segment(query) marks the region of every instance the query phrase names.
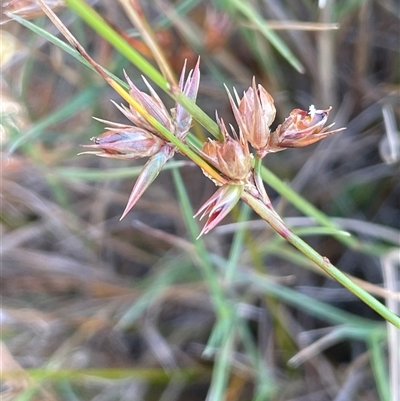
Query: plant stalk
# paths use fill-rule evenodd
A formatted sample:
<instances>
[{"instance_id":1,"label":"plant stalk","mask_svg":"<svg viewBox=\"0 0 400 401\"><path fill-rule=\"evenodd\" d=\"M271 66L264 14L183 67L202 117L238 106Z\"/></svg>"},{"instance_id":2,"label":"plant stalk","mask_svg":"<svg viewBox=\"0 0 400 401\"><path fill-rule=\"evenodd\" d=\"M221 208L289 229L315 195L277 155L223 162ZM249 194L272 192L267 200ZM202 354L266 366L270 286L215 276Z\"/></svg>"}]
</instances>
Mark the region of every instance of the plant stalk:
<instances>
[{"instance_id":1,"label":"plant stalk","mask_svg":"<svg viewBox=\"0 0 400 401\"><path fill-rule=\"evenodd\" d=\"M377 300L366 291L355 283L337 268L331 264L328 258L322 256L311 247L304 241L292 232L276 214L273 210L269 208L260 201L245 191L242 196L242 200L246 202L249 206L279 234L286 240L294 246L310 259L316 263L321 269L355 295L377 313L389 322L400 329L400 317L398 316Z\"/></svg>"},{"instance_id":2,"label":"plant stalk","mask_svg":"<svg viewBox=\"0 0 400 401\"><path fill-rule=\"evenodd\" d=\"M172 82L168 82L159 71L142 56L103 19L95 10L82 0L65 0L66 4L102 37L106 39L109 43L129 60L134 65L171 97L180 104L206 129L217 139L221 139L221 134L218 126L215 121L211 119L208 115L186 96Z\"/></svg>"}]
</instances>

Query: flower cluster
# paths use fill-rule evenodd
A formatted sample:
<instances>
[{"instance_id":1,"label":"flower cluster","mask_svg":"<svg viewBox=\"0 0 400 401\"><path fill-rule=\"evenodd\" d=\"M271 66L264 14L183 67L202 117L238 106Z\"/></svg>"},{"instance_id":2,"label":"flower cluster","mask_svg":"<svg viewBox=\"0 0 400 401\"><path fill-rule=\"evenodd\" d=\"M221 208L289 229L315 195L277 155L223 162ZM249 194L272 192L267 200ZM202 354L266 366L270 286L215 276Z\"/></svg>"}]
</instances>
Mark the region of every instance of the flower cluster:
<instances>
[{"instance_id":1,"label":"flower cluster","mask_svg":"<svg viewBox=\"0 0 400 401\"><path fill-rule=\"evenodd\" d=\"M263 158L266 154L281 151L288 148L303 147L314 143L345 128L341 128L333 131L328 131L334 124L324 127L331 109L323 110L316 110L313 105L309 107L309 112L298 109L293 110L283 123L279 125L275 131L271 133L270 127L275 119L276 111L273 99L269 93L260 85L256 86L254 78L252 85L245 93L241 100L235 90L236 104L228 90L228 95L234 115L240 130L256 151L258 157Z\"/></svg>"},{"instance_id":2,"label":"flower cluster","mask_svg":"<svg viewBox=\"0 0 400 401\"><path fill-rule=\"evenodd\" d=\"M200 235L207 233L217 225L232 209L240 199L245 190L272 208L262 182L259 169L253 167L253 155L250 150L249 145L253 148L258 161L268 154L290 148L307 146L343 129L329 131L333 124L325 127L330 110L316 110L314 106L310 107L309 112L298 109L293 110L283 123L278 126L272 133L270 127L275 119L276 111L273 98L261 85L256 85L254 78L251 86L245 92L241 99L234 90L235 100L228 91L228 96L238 128L238 132L231 126L232 135L229 133L224 121L217 116L217 121L223 140L208 140L198 152L206 162L220 172L223 182L213 181L220 187L199 210L195 216L201 215L200 219L209 215ZM83 152L99 156L126 159L149 158L135 184L121 219L128 213L146 189L155 179L166 162L174 155L176 148L159 133L135 108L115 105L134 125L126 125L100 120L110 125L102 135L93 139L94 144L83 146L94 150ZM178 103L170 113L152 87L144 80L151 94L140 91L126 75L130 88L130 94L150 116L175 135L179 140L184 141L192 123L192 116ZM189 74L185 82L185 66L181 74L179 85L180 90L193 101L196 100L200 77L199 62Z\"/></svg>"},{"instance_id":3,"label":"flower cluster","mask_svg":"<svg viewBox=\"0 0 400 401\"><path fill-rule=\"evenodd\" d=\"M270 142L267 149L269 153L283 150L287 148L302 147L310 145L328 136L343 130L345 128L341 128L330 131L328 130L335 124L331 124L324 128L331 108L324 110L316 110L314 106L310 105L309 112L299 109L294 109L281 125L280 124L270 137Z\"/></svg>"},{"instance_id":4,"label":"flower cluster","mask_svg":"<svg viewBox=\"0 0 400 401\"><path fill-rule=\"evenodd\" d=\"M298 109L293 110L289 116L275 131L271 132L270 127L275 118L276 112L272 96L260 85L256 86L254 78L252 85L244 94L241 100L235 90L236 103L227 89L229 99L239 130L239 135L233 130L233 138L228 134L224 123L217 118L224 140L219 142L211 140L204 144L201 154L206 160L220 171L228 180L200 209L196 216L202 213L201 218L208 214L208 219L200 234L207 233L219 223L232 209L240 198L244 190L247 190L264 202L267 206L272 207L265 191L259 172L252 168L252 155L249 150L248 142L254 149L258 158L263 158L266 154L281 151L287 148L300 147L309 145L343 129L328 131L332 125L324 127L330 110L315 110L313 105L308 112Z\"/></svg>"},{"instance_id":5,"label":"flower cluster","mask_svg":"<svg viewBox=\"0 0 400 401\"><path fill-rule=\"evenodd\" d=\"M125 217L148 187L156 178L164 165L174 154L176 150L174 145L168 141L133 107L129 108L114 104L134 125L125 125L99 119L98 120L110 125L103 134L98 137L92 138L93 144L81 146L95 150L86 151L79 154L92 154L102 157L125 159L135 159L148 157L149 159L143 168L133 188L121 219ZM192 124L192 117L180 104L176 103L175 107L170 113L160 98L148 82L143 78L145 83L149 90L150 95L138 89L125 73L125 76L130 88L129 93L151 117L155 119L183 142ZM179 89L194 102L196 100L199 84L200 74L198 62L194 69L190 71L185 82L185 65L180 76Z\"/></svg>"},{"instance_id":6,"label":"flower cluster","mask_svg":"<svg viewBox=\"0 0 400 401\"><path fill-rule=\"evenodd\" d=\"M213 228L229 213L239 200L246 186L249 182L252 168L252 155L249 149L248 143L240 131L238 136L232 127L233 137L230 136L223 121L217 117L217 121L223 136L223 141L217 141L209 139L203 146L201 153L202 157L217 169L228 179L228 183L222 185L210 199L200 208L195 217L202 213L200 220L208 213L208 219L201 232L200 236L207 233Z\"/></svg>"}]
</instances>

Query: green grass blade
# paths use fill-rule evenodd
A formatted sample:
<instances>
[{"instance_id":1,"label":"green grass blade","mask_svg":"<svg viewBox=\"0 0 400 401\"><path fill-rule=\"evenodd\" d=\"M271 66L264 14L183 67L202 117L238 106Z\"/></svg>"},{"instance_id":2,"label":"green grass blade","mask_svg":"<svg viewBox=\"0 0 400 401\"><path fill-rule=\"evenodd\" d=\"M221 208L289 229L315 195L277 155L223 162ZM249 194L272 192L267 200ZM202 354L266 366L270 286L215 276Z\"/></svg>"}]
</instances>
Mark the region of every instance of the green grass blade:
<instances>
[{"instance_id":1,"label":"green grass blade","mask_svg":"<svg viewBox=\"0 0 400 401\"><path fill-rule=\"evenodd\" d=\"M340 231L340 227L333 223L329 217L319 210L313 205L291 188L268 169L262 166L261 170L261 174L264 181L286 199L300 211L306 215L314 218L319 223L325 227ZM348 236L338 235L334 233L332 235L340 242L352 249L361 250L374 255L381 255L384 250L379 247L374 246L370 244L364 244L360 242L352 235Z\"/></svg>"},{"instance_id":2,"label":"green grass blade","mask_svg":"<svg viewBox=\"0 0 400 401\"><path fill-rule=\"evenodd\" d=\"M163 384L168 383L174 371L174 369L169 370L168 372L161 368L142 368L112 368L65 369L58 369L54 370L48 369L27 369L27 371L34 379L39 380L57 381L66 379L79 381L86 380L106 379L111 380L117 380L133 378L143 380L148 380L155 384ZM179 370L180 375L177 375L184 380L189 380L194 377L202 376L207 372L201 368L186 368Z\"/></svg>"},{"instance_id":3,"label":"green grass blade","mask_svg":"<svg viewBox=\"0 0 400 401\"><path fill-rule=\"evenodd\" d=\"M126 311L115 325L116 328L122 330L126 330L134 324L135 322L149 306L152 302L158 298L161 293L175 282L181 279L189 267L187 258L183 258L173 257L175 258L163 266L161 271L154 276L145 280L146 285L143 293Z\"/></svg>"},{"instance_id":4,"label":"green grass blade","mask_svg":"<svg viewBox=\"0 0 400 401\"><path fill-rule=\"evenodd\" d=\"M79 92L72 100L68 100L63 106L51 114L47 116L35 124L22 135L10 142L7 152L11 154L22 145L35 138L39 137L45 129L54 124L57 124L69 118L94 101L98 96L99 88L92 88Z\"/></svg>"},{"instance_id":5,"label":"green grass blade","mask_svg":"<svg viewBox=\"0 0 400 401\"><path fill-rule=\"evenodd\" d=\"M254 272L246 271L246 273L242 272L238 272L236 279L240 282L248 282L253 284L262 289L268 294L272 295L286 303L297 308L300 308L314 316L334 324L349 324L360 325L373 330L380 326L384 331L384 326L380 323L374 322L369 320L341 310L333 306L314 299L308 296L269 280L264 276Z\"/></svg>"},{"instance_id":6,"label":"green grass blade","mask_svg":"<svg viewBox=\"0 0 400 401\"><path fill-rule=\"evenodd\" d=\"M47 40L51 43L58 47L62 50L70 55L95 72L95 69L73 48L69 45L45 30L31 22L22 18L16 14L8 13L10 17L24 26ZM104 71L121 85L127 89L129 89L128 84L110 72L103 68Z\"/></svg>"},{"instance_id":7,"label":"green grass blade","mask_svg":"<svg viewBox=\"0 0 400 401\"><path fill-rule=\"evenodd\" d=\"M136 167L114 168L107 170L101 170L97 168L86 168L64 167L58 168L48 173L51 175L55 175L59 177L73 181L105 181L111 179L118 179L133 178L138 176L144 166L138 166ZM162 168L165 170L187 166L187 162L183 161L170 161Z\"/></svg>"},{"instance_id":8,"label":"green grass blade","mask_svg":"<svg viewBox=\"0 0 400 401\"><path fill-rule=\"evenodd\" d=\"M143 57L134 49L114 30L110 27L102 17L98 14L87 4L81 0L66 0L67 5L75 12L90 26L101 36L109 42L141 71L163 90L179 103L202 125L213 135L217 138L221 137L220 131L218 125L192 101L183 94L173 95L170 90L170 85L162 75Z\"/></svg>"},{"instance_id":9,"label":"green grass blade","mask_svg":"<svg viewBox=\"0 0 400 401\"><path fill-rule=\"evenodd\" d=\"M244 349L252 362L254 371L256 374L257 385L254 391L253 401L265 401L271 399L272 396L276 394L278 388L277 384L273 379L263 356L260 352L259 347L253 342L254 335L251 331L248 325L243 324L238 327L239 335L242 341Z\"/></svg>"},{"instance_id":10,"label":"green grass blade","mask_svg":"<svg viewBox=\"0 0 400 401\"><path fill-rule=\"evenodd\" d=\"M230 323L225 325L222 335L222 341L221 346L216 355L215 366L213 371L212 380L208 394L207 400L212 401L218 401L223 400L227 385L231 366L231 356L233 352L235 333L233 322L232 320Z\"/></svg>"},{"instance_id":11,"label":"green grass blade","mask_svg":"<svg viewBox=\"0 0 400 401\"><path fill-rule=\"evenodd\" d=\"M174 168L172 172L180 206L180 210L182 211L185 223L196 251L196 255L198 259L198 263L203 273L208 285L213 302L216 308L217 315L222 316L228 316L230 313L225 302L225 298L224 293L219 283L219 278L213 267L204 243L203 238L196 239L200 231L196 221L193 217L194 213L184 184L178 169Z\"/></svg>"},{"instance_id":12,"label":"green grass blade","mask_svg":"<svg viewBox=\"0 0 400 401\"><path fill-rule=\"evenodd\" d=\"M267 23L257 12L251 5L251 3L240 0L230 0L230 6L234 7L250 21L250 23L254 24L265 37L271 44L298 72L303 73L305 70L302 64L282 40L274 31L269 28Z\"/></svg>"},{"instance_id":13,"label":"green grass blade","mask_svg":"<svg viewBox=\"0 0 400 401\"><path fill-rule=\"evenodd\" d=\"M283 237L316 264L326 273L355 295L383 318L390 322L400 329L400 317L390 310L365 290L359 286L345 274L332 264L327 258L322 256L303 240L297 236L284 224L282 220L273 213L266 205L244 191L241 198L252 207L255 212L273 227L275 231L279 233Z\"/></svg>"},{"instance_id":14,"label":"green grass blade","mask_svg":"<svg viewBox=\"0 0 400 401\"><path fill-rule=\"evenodd\" d=\"M213 377L210 387L208 399L211 401L218 401L222 399L226 388L229 369L229 356L232 351L233 343L233 323L235 317L225 297L225 293L220 286L218 275L213 267L202 238L196 239L199 232L199 228L193 217L193 212L186 189L178 169L173 169L173 176L182 212L198 257L201 261L200 265L208 286L212 300L216 310L217 317L217 321L214 327L212 338L213 347L221 346L216 358L216 367L213 371Z\"/></svg>"},{"instance_id":15,"label":"green grass blade","mask_svg":"<svg viewBox=\"0 0 400 401\"><path fill-rule=\"evenodd\" d=\"M239 224L239 228L235 233L230 250L228 261L226 265L225 274L225 280L228 284L232 281L235 274L235 269L239 262L240 256L243 248L245 233L245 226ZM238 223L247 221L251 213L251 209L245 204L242 204L241 207L239 217L237 221Z\"/></svg>"},{"instance_id":16,"label":"green grass blade","mask_svg":"<svg viewBox=\"0 0 400 401\"><path fill-rule=\"evenodd\" d=\"M389 376L387 370L387 359L384 355L382 347L380 336L372 335L369 339L368 343L370 351L371 357L371 365L375 378L380 400L383 401L390 401L390 386L388 378ZM400 385L397 383L393 385Z\"/></svg>"}]
</instances>

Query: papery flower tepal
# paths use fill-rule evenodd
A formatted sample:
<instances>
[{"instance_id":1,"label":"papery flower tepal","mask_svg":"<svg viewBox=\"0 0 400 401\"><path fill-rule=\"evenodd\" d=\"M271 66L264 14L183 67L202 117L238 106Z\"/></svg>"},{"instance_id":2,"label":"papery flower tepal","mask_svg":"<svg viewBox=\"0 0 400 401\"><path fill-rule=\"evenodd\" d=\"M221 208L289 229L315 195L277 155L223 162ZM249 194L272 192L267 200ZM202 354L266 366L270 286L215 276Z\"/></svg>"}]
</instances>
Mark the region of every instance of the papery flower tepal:
<instances>
[{"instance_id":1,"label":"papery flower tepal","mask_svg":"<svg viewBox=\"0 0 400 401\"><path fill-rule=\"evenodd\" d=\"M202 157L221 172L223 176L229 180L229 183L221 186L200 208L194 217L202 213L200 219L208 214L207 220L199 236L207 233L213 228L229 213L239 200L245 188L251 181L252 168L251 164L252 156L249 150L248 143L240 132L238 136L232 128L234 138L229 135L223 120L220 120L217 115L217 121L224 139L222 141L210 140L204 144L201 153ZM222 184L216 182L217 186Z\"/></svg>"},{"instance_id":2,"label":"papery flower tepal","mask_svg":"<svg viewBox=\"0 0 400 401\"><path fill-rule=\"evenodd\" d=\"M327 121L331 108L324 110L316 110L312 104L308 112L300 109L293 110L285 120L271 135L271 139L267 149L268 153L277 152L289 148L304 147L312 144L328 136L343 130L346 128L341 128L330 131L329 130L334 124L324 127L324 126Z\"/></svg>"},{"instance_id":3,"label":"papery flower tepal","mask_svg":"<svg viewBox=\"0 0 400 401\"><path fill-rule=\"evenodd\" d=\"M328 131L334 124L324 127L331 109L323 110L316 110L314 106L310 106L309 112L298 109L293 110L281 125L271 134L270 127L275 118L276 112L272 96L260 85L256 85L255 80L253 79L252 86L245 91L241 100L235 90L236 103L228 90L228 95L234 116L238 125L240 131L244 137L251 145L255 150L258 157L263 158L266 154L280 151L287 148L298 147L303 147L314 143L330 135L339 132L345 128Z\"/></svg>"},{"instance_id":4,"label":"papery flower tepal","mask_svg":"<svg viewBox=\"0 0 400 401\"><path fill-rule=\"evenodd\" d=\"M129 93L146 111L150 115L170 131L174 132L174 123L170 114L162 101L154 90L144 77L142 77L151 95L141 91L139 89L130 79L124 71L125 76L130 88ZM129 109L124 106L119 107L117 104L117 106L123 114L137 126L147 130L156 134L158 134L157 130L131 105Z\"/></svg>"},{"instance_id":5,"label":"papery flower tepal","mask_svg":"<svg viewBox=\"0 0 400 401\"><path fill-rule=\"evenodd\" d=\"M94 144L86 145L82 145L82 147L95 149L97 150L81 152L80 154L93 154L102 157L108 157L124 159L136 159L146 157L150 157L157 153L161 148L164 142L160 138L140 128L127 126L126 128L111 128L98 137L92 138Z\"/></svg>"},{"instance_id":6,"label":"papery flower tepal","mask_svg":"<svg viewBox=\"0 0 400 401\"><path fill-rule=\"evenodd\" d=\"M217 117L217 121L224 139L223 141L209 140L203 146L201 154L207 161L215 167L228 178L236 182L243 182L247 177L251 168L252 153L251 155L248 144L242 134L237 135L235 131L232 129L234 137L230 136L223 121Z\"/></svg>"},{"instance_id":7,"label":"papery flower tepal","mask_svg":"<svg viewBox=\"0 0 400 401\"><path fill-rule=\"evenodd\" d=\"M202 217L208 213L208 219L200 235L207 233L219 223L229 212L239 200L244 191L261 201L279 219L265 190L261 174L261 159L269 153L277 152L287 148L307 146L327 136L340 131L345 128L329 131L333 124L324 127L327 121L330 109L317 111L313 105L308 112L298 109L293 110L289 116L272 134L270 128L275 118L276 112L273 97L260 85L256 85L254 78L251 86L245 92L241 99L234 89L235 100L227 89L227 91L232 110L239 129L238 135L231 126L233 136L229 135L224 122L217 117L217 122L223 137L223 141L209 140L204 145L200 153L203 158L216 168L227 181L222 186L200 209L195 216L203 212ZM249 149L249 144L254 148L256 155L253 168L253 156ZM214 183L221 185L218 181Z\"/></svg>"},{"instance_id":8,"label":"papery flower tepal","mask_svg":"<svg viewBox=\"0 0 400 401\"><path fill-rule=\"evenodd\" d=\"M149 159L143 168L138 178L135 183L130 195L126 206L120 220L124 218L136 203L148 187L157 177L162 168L168 160L172 158L174 154L174 148L168 144L166 144L153 156Z\"/></svg>"},{"instance_id":9,"label":"papery flower tepal","mask_svg":"<svg viewBox=\"0 0 400 401\"><path fill-rule=\"evenodd\" d=\"M202 213L200 220L206 215L209 214L206 222L198 237L208 233L212 229L229 213L239 200L244 190L244 185L234 185L226 184L221 187L203 204L194 217L196 217Z\"/></svg>"},{"instance_id":10,"label":"papery flower tepal","mask_svg":"<svg viewBox=\"0 0 400 401\"><path fill-rule=\"evenodd\" d=\"M269 143L270 135L270 126L275 119L276 111L273 98L261 85L256 85L254 77L252 85L248 90L244 92L244 96L240 100L235 90L235 95L238 105L237 107L229 91L228 95L236 121L245 138L257 152L260 157L263 157L263 152Z\"/></svg>"},{"instance_id":11,"label":"papery flower tepal","mask_svg":"<svg viewBox=\"0 0 400 401\"><path fill-rule=\"evenodd\" d=\"M259 200L273 212L273 207L265 191L260 172L260 161L266 154L280 151L292 147L301 147L306 146L343 129L328 131L333 124L324 127L330 110L316 110L312 105L309 112L298 109L293 110L287 119L271 134L270 127L275 118L276 112L272 96L253 79L252 86L245 91L241 99L234 90L235 101L228 90L228 96L238 128L238 132L230 125L230 134L223 120L216 116L217 123L223 139L219 140L209 139L198 152L201 157L218 171L220 175L218 179L211 177L208 170L202 171L220 187L200 208L196 215L209 215L200 235L206 234L218 224L232 209L243 195L244 191ZM133 188L121 219L128 213L151 183L155 180L165 163L172 158L177 150L148 120L149 116L167 129L180 140L184 142L192 123L192 116L178 103L169 111L149 83L143 78L149 93L142 92L125 74L129 87L129 93L141 107L143 115L132 106L115 105L133 125L123 124L97 119L108 126L103 134L92 139L92 144L82 146L88 149L80 154L93 154L97 156L124 159L148 158ZM179 82L179 88L192 102L196 100L200 80L199 61L185 79L185 65L182 71ZM250 150L250 144L255 151L256 160Z\"/></svg>"},{"instance_id":12,"label":"papery flower tepal","mask_svg":"<svg viewBox=\"0 0 400 401\"><path fill-rule=\"evenodd\" d=\"M80 154L92 154L102 157L125 159L136 159L148 157L149 159L143 168L133 188L121 219L128 213L148 187L155 179L167 161L172 158L176 150L175 146L164 138L160 132L154 127L132 106L128 107L113 103L134 125L126 125L99 119L98 120L109 125L105 132L98 137L92 138L93 144L81 146L91 149ZM160 98L148 82L143 78L150 94L140 91L125 73L130 89L128 93L137 101L147 114L156 120L183 142L192 123L192 117L178 102L170 113ZM185 65L182 71L179 83L180 90L193 101L196 100L200 77L199 61L190 73L185 81Z\"/></svg>"},{"instance_id":13,"label":"papery flower tepal","mask_svg":"<svg viewBox=\"0 0 400 401\"><path fill-rule=\"evenodd\" d=\"M184 80L186 67L186 61L185 63L180 76L179 85L180 90L191 100L194 102L196 101L199 85L200 78L199 59L194 69L189 72L186 82L186 84ZM178 103L176 103L175 108L171 111L174 118L175 126L175 136L180 139L184 140L191 126L192 121L192 117L185 108Z\"/></svg>"}]
</instances>

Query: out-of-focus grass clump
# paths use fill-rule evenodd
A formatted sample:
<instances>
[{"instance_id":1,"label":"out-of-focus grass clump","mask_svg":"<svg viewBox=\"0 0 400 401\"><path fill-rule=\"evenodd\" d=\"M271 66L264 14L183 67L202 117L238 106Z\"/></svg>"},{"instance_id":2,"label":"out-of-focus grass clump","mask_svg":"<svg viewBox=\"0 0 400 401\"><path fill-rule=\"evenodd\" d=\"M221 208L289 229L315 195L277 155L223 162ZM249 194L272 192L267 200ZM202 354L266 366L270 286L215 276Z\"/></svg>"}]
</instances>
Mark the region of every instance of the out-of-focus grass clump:
<instances>
[{"instance_id":1,"label":"out-of-focus grass clump","mask_svg":"<svg viewBox=\"0 0 400 401\"><path fill-rule=\"evenodd\" d=\"M391 400L398 395L399 333L343 288L328 278L245 207L238 207L229 221L197 241L192 240L200 230L191 216L216 188L200 171L179 156L173 159L123 221L119 219L142 163L77 155L80 146L105 128L91 116L113 121L127 122L109 100L122 101L94 72L40 36L4 15L1 30L1 188L2 400L147 400L178 401ZM234 123L223 85L235 86L239 94L250 86L253 75L275 98L278 124L295 108L307 109L310 103L321 109L333 106L332 121L348 130L309 148L288 150L264 158L266 187L277 211L292 229L345 272L357 278L357 283L381 299L396 313L400 313L399 258L399 153L399 22L396 1L319 1L259 1L175 1L141 2L155 40L177 75L186 59L191 69L200 54L202 75L197 104L214 119L215 109L226 122ZM112 73L123 78L123 68L140 89L146 90L138 70L70 10L55 2L48 2L93 58ZM91 1L96 10L155 66L154 53L142 40L125 9L117 2ZM11 1L3 8L30 20L40 31L59 38L58 31L31 2ZM191 132L203 141L208 134L196 123ZM173 107L173 101L159 92L168 107Z\"/></svg>"}]
</instances>

